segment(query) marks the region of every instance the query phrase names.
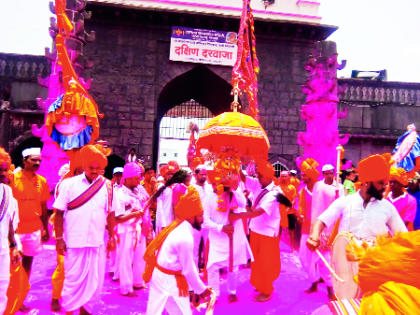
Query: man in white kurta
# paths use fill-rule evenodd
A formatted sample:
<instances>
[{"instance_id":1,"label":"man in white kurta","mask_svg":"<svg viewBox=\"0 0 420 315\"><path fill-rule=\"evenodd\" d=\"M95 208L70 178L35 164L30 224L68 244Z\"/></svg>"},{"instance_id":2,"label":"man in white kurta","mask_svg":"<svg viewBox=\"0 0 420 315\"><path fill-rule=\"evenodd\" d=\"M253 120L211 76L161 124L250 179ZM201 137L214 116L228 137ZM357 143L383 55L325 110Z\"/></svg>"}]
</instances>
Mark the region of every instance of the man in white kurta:
<instances>
[{"instance_id":1,"label":"man in white kurta","mask_svg":"<svg viewBox=\"0 0 420 315\"><path fill-rule=\"evenodd\" d=\"M236 213L245 212L246 199L239 188L237 181L233 188L223 194L222 198L226 201L227 211L223 212L217 210L218 206L218 197L216 193L209 195L204 203L204 227L209 230L209 242L210 246L207 267L208 272L209 286L215 290L217 297L220 297L220 289L219 270L225 267L229 267L230 250L229 243L229 235L233 235L233 272L228 272L228 302L230 303L238 301L236 294L236 282L240 265L247 263L252 256L251 249L247 240L242 220L238 220L230 224L229 221L229 210Z\"/></svg>"},{"instance_id":2,"label":"man in white kurta","mask_svg":"<svg viewBox=\"0 0 420 315\"><path fill-rule=\"evenodd\" d=\"M207 183L207 173L206 169L204 165L199 165L195 169L193 178L195 183L191 185L196 188L200 196L201 201L203 204L208 195L213 194L213 189L211 185ZM200 247L201 239L203 239L204 243L203 249L204 253L206 249L205 249L208 238L209 230L203 226L201 230L199 231L195 229L194 232L194 260L198 268L200 257Z\"/></svg>"},{"instance_id":3,"label":"man in white kurta","mask_svg":"<svg viewBox=\"0 0 420 315\"><path fill-rule=\"evenodd\" d=\"M311 210L311 226L315 221L338 197L344 196L344 190L343 185L337 183L334 177L335 174L333 165L323 165L322 172L324 179L315 184L313 190ZM317 291L318 282L323 279L327 286L329 298L332 300L333 296L331 274L329 270L316 252L312 252L310 256L310 262L309 266L308 279L311 283L311 287L304 291L305 293L310 294ZM321 253L327 261L331 261L331 249L327 244L333 230L334 224L323 231L321 238L322 240L320 250Z\"/></svg>"},{"instance_id":4,"label":"man in white kurta","mask_svg":"<svg viewBox=\"0 0 420 315\"><path fill-rule=\"evenodd\" d=\"M114 222L115 218L112 209L112 184L100 175L108 163L100 145L93 146L89 145L82 148L81 157L84 162L84 173L69 179L61 184L60 193L53 206L56 210L55 226L57 246L57 253L65 255L64 260L65 278L62 293L62 308L69 314L73 314L74 310L80 309L80 314L90 314L94 305L99 298L103 285L105 269L105 255L104 234L106 225L111 239L113 239ZM74 206L74 200L79 200L82 195L87 202ZM87 196L87 191L95 187L101 187ZM70 204L72 209L68 208Z\"/></svg>"},{"instance_id":5,"label":"man in white kurta","mask_svg":"<svg viewBox=\"0 0 420 315\"><path fill-rule=\"evenodd\" d=\"M146 315L161 315L164 309L171 315L192 315L188 291L193 291L203 298L211 294L199 277L198 272L193 259L193 228L200 229L203 220L202 213L203 212L200 199L196 189L190 186L185 197L181 199L176 208L176 212L177 218L169 228L168 235L160 234L155 239L149 246L146 252L145 257L148 265L144 276L146 280L150 277L150 289Z\"/></svg>"},{"instance_id":6,"label":"man in white kurta","mask_svg":"<svg viewBox=\"0 0 420 315\"><path fill-rule=\"evenodd\" d=\"M351 232L359 246L364 241L370 242L378 236L386 235L389 231L394 235L397 231L406 232L407 228L393 205L383 198L383 194L388 180L389 172L389 165L383 157L379 155L374 155L362 160L359 164L359 177L362 184L360 191L355 194L340 198L334 201L328 209L318 216L312 227L310 235L307 241L308 248L313 251L320 246L322 233L325 228L330 230L338 219L340 219L339 232ZM313 194L313 202L312 207L314 206L315 194Z\"/></svg>"},{"instance_id":7,"label":"man in white kurta","mask_svg":"<svg viewBox=\"0 0 420 315\"><path fill-rule=\"evenodd\" d=\"M3 314L7 305L7 294L10 278L10 273L11 255L15 264L18 259L17 244L15 238L15 230L17 229L19 217L18 214L17 202L13 197L12 191L10 187L4 184L0 184L0 314ZM0 165L0 171L4 168Z\"/></svg>"},{"instance_id":8,"label":"man in white kurta","mask_svg":"<svg viewBox=\"0 0 420 315\"><path fill-rule=\"evenodd\" d=\"M279 209L278 195L282 190L274 185L273 180L275 171L272 165L268 162L260 159L257 163L258 173L258 179L249 177L241 173L241 179L246 183L246 187L252 192L255 199L251 211L244 213L229 213L229 219L233 221L241 219L251 218L250 227L251 233L250 237L251 245L251 249L255 260L251 264L251 277L250 281L259 293L253 300L257 302L264 302L270 300L274 289L273 282L277 279L280 274L281 265L280 258L279 232L281 215ZM287 197L285 202L287 206L292 206Z\"/></svg>"},{"instance_id":9,"label":"man in white kurta","mask_svg":"<svg viewBox=\"0 0 420 315\"><path fill-rule=\"evenodd\" d=\"M124 168L122 184L116 193L113 208L118 225L117 230L120 241L120 258L119 263L120 289L120 293L125 296L134 297L138 296L132 290L143 288L144 284L142 273L144 272L145 264L143 257L146 247L146 238L143 234L141 229L142 223L143 208L148 197L147 193L142 186L139 186L141 169L136 163L127 163Z\"/></svg>"},{"instance_id":10,"label":"man in white kurta","mask_svg":"<svg viewBox=\"0 0 420 315\"><path fill-rule=\"evenodd\" d=\"M174 219L172 202L173 198L173 192L172 187L166 187L162 193L161 193L157 199L156 220L156 233L158 233L171 223ZM164 178L165 182L169 180L173 175L176 171L175 168L166 165L161 168L160 173ZM158 185L158 189L160 188L165 184L161 183Z\"/></svg>"}]
</instances>

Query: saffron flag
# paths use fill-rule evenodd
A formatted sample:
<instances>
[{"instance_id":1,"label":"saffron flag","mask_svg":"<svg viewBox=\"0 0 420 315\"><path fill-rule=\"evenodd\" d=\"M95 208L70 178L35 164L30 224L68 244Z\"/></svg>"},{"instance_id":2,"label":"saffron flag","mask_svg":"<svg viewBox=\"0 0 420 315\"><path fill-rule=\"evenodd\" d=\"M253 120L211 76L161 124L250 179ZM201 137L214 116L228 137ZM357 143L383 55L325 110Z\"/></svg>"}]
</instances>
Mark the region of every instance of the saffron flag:
<instances>
[{"instance_id":1,"label":"saffron flag","mask_svg":"<svg viewBox=\"0 0 420 315\"><path fill-rule=\"evenodd\" d=\"M257 75L259 71L259 64L256 52L256 42L254 32L254 21L251 7L250 6L250 0L243 0L243 10L241 18L238 42L238 48L237 59L232 72L232 78L233 94L239 95L240 90L243 90L247 93L250 110L250 116L257 120L258 120L258 108L257 93L258 89L257 80ZM239 106L239 104L234 102L233 106Z\"/></svg>"}]
</instances>

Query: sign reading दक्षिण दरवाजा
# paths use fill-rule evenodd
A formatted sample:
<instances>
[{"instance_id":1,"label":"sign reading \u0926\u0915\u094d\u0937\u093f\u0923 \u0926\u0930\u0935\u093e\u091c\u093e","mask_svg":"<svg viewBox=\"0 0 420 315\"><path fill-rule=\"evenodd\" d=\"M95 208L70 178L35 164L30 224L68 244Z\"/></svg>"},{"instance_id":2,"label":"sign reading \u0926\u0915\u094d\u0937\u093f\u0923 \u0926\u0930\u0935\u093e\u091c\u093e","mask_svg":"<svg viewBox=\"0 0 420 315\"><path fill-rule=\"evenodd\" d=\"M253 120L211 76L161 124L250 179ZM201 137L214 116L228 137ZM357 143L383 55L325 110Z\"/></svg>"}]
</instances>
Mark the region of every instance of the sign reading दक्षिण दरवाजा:
<instances>
[{"instance_id":1,"label":"sign reading \u0926\u0915\u094d\u0937\u093f\u0923 \u0926\u0930\u0935\u093e\u091c\u093e","mask_svg":"<svg viewBox=\"0 0 420 315\"><path fill-rule=\"evenodd\" d=\"M234 66L237 56L237 33L212 30L207 30L173 26L171 35L170 56L169 60L176 61L230 66Z\"/></svg>"}]
</instances>

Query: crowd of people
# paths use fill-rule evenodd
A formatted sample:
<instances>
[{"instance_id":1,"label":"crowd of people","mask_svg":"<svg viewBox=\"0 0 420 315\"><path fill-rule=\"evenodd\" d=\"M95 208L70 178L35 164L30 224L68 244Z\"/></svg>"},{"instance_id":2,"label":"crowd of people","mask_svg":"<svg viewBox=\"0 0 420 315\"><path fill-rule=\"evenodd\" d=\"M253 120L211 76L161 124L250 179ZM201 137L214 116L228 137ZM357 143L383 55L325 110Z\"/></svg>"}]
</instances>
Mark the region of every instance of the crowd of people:
<instances>
[{"instance_id":1,"label":"crowd of people","mask_svg":"<svg viewBox=\"0 0 420 315\"><path fill-rule=\"evenodd\" d=\"M220 284L220 273L227 273L228 303L235 303L239 298L236 293L238 273L241 266L251 268L250 282L256 291L253 301L264 302L271 299L274 289L273 282L281 275L280 238L287 238L282 229L288 229L288 241L293 252L298 250L302 266L311 284L305 293L310 294L317 291L319 283L325 282L330 300L336 299L330 269L327 262L331 261L332 242L337 233L350 233L357 243L365 242L374 245L376 236L420 229L420 202L419 175L409 177L405 170L391 167L385 156L374 155L360 161L358 168L343 170L341 179L338 183L333 165L320 165L313 159L307 159L301 164L299 181L296 171L283 171L277 179L273 166L265 160L256 160L257 174L248 174L240 169L235 173L219 179L203 164L194 164L193 169L182 169L174 160L160 167L158 177L153 168L144 168L131 150L124 167L115 167L112 180L103 177L109 151L100 145L87 145L81 149L79 158L59 171L62 178L55 188L53 209L55 213L50 217L46 202L52 197L46 179L37 173L42 159L40 148L24 149L22 169L14 173L9 154L0 148L0 238L0 314L7 314L16 297L9 291L10 267L20 264L29 280L33 258L43 252L43 244L53 237L56 243L57 265L52 278L53 287L51 309L55 311L63 310L68 314L90 314L101 293L108 258L110 275L119 285L121 295L132 298L138 297L136 291L150 288L146 315L160 315L165 308L169 314L192 314L191 308L209 300L212 294L221 299ZM221 197L217 193L217 181L224 187ZM30 309L21 303L20 310L26 312Z\"/></svg>"}]
</instances>

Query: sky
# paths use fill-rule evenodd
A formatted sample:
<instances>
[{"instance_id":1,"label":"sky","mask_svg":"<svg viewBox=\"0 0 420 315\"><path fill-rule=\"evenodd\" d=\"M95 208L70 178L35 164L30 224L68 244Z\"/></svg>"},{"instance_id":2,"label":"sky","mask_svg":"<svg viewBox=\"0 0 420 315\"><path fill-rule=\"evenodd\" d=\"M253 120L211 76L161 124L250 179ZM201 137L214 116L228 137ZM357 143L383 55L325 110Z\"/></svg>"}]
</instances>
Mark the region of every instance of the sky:
<instances>
[{"instance_id":1,"label":"sky","mask_svg":"<svg viewBox=\"0 0 420 315\"><path fill-rule=\"evenodd\" d=\"M320 13L323 24L334 25L340 27L329 39L337 42L339 60L347 59L347 67L338 73L338 77L349 77L352 70L362 70L366 71L387 69L389 81L420 82L420 34L420 0L321 0ZM52 15L48 8L48 3L52 0L0 0L0 52L23 54L44 55L44 49L51 46L51 39L48 34L49 20Z\"/></svg>"}]
</instances>

